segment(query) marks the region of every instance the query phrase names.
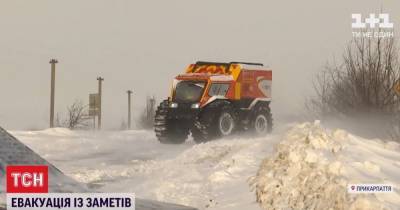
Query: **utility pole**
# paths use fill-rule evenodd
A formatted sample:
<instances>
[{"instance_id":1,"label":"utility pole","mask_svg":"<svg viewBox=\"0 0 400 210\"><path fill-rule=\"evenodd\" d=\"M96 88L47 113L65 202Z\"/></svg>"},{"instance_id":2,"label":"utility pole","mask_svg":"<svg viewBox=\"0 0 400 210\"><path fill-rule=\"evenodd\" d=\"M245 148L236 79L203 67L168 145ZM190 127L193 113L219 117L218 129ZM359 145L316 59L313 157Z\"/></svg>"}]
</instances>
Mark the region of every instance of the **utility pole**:
<instances>
[{"instance_id":1,"label":"utility pole","mask_svg":"<svg viewBox=\"0 0 400 210\"><path fill-rule=\"evenodd\" d=\"M131 127L131 95L133 91L129 90L127 91L128 95L128 128L130 131Z\"/></svg>"},{"instance_id":2,"label":"utility pole","mask_svg":"<svg viewBox=\"0 0 400 210\"><path fill-rule=\"evenodd\" d=\"M99 130L101 129L102 111L102 83L104 79L105 78L99 77L97 78L98 82L98 99L99 103L98 112L98 128Z\"/></svg>"},{"instance_id":3,"label":"utility pole","mask_svg":"<svg viewBox=\"0 0 400 210\"><path fill-rule=\"evenodd\" d=\"M51 59L49 63L51 64L51 87L50 104L50 128L53 128L54 126L54 110L55 92L55 65L59 62L55 59Z\"/></svg>"}]
</instances>

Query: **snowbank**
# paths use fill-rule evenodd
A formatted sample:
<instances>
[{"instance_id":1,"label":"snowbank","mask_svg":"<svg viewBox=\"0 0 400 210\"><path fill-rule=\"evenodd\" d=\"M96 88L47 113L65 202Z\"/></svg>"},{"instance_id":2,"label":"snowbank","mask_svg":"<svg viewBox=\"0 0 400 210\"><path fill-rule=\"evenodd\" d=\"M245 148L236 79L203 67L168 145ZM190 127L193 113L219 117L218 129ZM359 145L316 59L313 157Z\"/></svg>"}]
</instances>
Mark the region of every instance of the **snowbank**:
<instances>
[{"instance_id":1,"label":"snowbank","mask_svg":"<svg viewBox=\"0 0 400 210\"><path fill-rule=\"evenodd\" d=\"M400 205L400 195L396 186L400 186L400 145L394 142L383 142L379 140L369 140L351 135L342 130L338 130L331 132L326 130L320 126L319 122L297 125L287 133L284 139L280 142L274 155L264 160L253 182L256 189L257 200L264 209L369 209L373 210L382 209L397 209ZM347 187L349 183L355 184L360 183L389 183L395 185L395 192L383 194L347 194Z\"/></svg>"}]
</instances>

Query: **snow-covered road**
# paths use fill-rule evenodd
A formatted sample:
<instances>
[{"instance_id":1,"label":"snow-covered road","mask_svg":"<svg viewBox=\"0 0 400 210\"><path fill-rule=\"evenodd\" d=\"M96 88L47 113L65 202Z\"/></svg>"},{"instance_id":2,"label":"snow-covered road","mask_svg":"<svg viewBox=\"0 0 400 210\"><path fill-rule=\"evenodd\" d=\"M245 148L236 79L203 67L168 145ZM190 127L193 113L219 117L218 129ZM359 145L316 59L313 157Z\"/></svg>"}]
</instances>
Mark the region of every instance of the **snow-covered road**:
<instances>
[{"instance_id":1,"label":"snow-covered road","mask_svg":"<svg viewBox=\"0 0 400 210\"><path fill-rule=\"evenodd\" d=\"M152 131L117 131L113 132L73 131L62 128L57 128L40 131L15 131L11 133L64 172L77 180L88 184L93 190L108 192L135 192L138 197L192 206L201 209L256 209L260 209L249 186L249 179L255 175L262 160L271 154L275 145L279 139L275 134L264 138L235 137L196 145L191 139L181 145L163 145L157 141Z\"/></svg>"}]
</instances>

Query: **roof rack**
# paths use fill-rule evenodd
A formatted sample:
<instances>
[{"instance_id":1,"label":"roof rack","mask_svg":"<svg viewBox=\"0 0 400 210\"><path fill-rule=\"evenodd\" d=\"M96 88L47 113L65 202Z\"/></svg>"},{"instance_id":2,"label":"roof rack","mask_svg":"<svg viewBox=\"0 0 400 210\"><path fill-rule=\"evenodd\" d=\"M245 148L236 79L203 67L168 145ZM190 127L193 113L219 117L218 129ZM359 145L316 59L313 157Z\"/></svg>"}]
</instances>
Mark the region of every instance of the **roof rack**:
<instances>
[{"instance_id":1,"label":"roof rack","mask_svg":"<svg viewBox=\"0 0 400 210\"><path fill-rule=\"evenodd\" d=\"M262 63L258 63L248 62L239 62L233 61L235 62L230 62L230 64L240 64L251 65L264 66Z\"/></svg>"},{"instance_id":2,"label":"roof rack","mask_svg":"<svg viewBox=\"0 0 400 210\"><path fill-rule=\"evenodd\" d=\"M201 65L221 65L228 66L231 64L229 63L217 62L201 61L197 61L195 64L196 66Z\"/></svg>"},{"instance_id":3,"label":"roof rack","mask_svg":"<svg viewBox=\"0 0 400 210\"><path fill-rule=\"evenodd\" d=\"M217 62L201 61L199 61L195 64L196 66L201 65L223 65L228 67L233 64L239 64L252 65L263 66L263 64L261 63L244 62L240 62L234 61L229 63Z\"/></svg>"}]
</instances>

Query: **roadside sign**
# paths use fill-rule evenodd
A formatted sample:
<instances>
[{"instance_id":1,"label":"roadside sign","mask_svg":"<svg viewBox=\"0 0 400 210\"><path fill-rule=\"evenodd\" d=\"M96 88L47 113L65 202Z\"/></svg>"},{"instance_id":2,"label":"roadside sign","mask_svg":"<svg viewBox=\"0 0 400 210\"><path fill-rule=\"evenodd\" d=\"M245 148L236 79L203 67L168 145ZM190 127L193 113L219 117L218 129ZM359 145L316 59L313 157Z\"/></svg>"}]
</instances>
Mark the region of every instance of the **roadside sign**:
<instances>
[{"instance_id":1,"label":"roadside sign","mask_svg":"<svg viewBox=\"0 0 400 210\"><path fill-rule=\"evenodd\" d=\"M95 94L89 94L89 116L96 116L98 115L99 105L99 97L97 93Z\"/></svg>"}]
</instances>

